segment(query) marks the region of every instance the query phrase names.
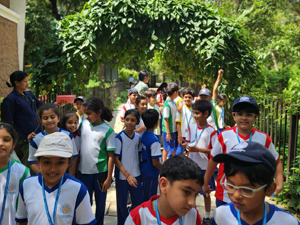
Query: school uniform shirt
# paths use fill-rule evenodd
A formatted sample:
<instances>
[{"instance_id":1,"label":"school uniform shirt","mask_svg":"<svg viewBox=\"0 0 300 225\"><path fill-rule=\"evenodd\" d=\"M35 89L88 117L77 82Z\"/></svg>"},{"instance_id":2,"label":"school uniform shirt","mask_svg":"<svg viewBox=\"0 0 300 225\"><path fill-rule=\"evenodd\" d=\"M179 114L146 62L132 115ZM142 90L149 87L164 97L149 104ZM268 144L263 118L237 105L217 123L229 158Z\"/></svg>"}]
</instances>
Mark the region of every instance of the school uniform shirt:
<instances>
[{"instance_id":1,"label":"school uniform shirt","mask_svg":"<svg viewBox=\"0 0 300 225\"><path fill-rule=\"evenodd\" d=\"M176 119L177 108L176 103L168 99L169 100L166 100L163 107L163 111L162 118L163 118L162 123L162 131L166 133L167 133L165 125L165 120L163 119L167 118L169 123L169 127L170 133L174 133L177 131L175 119Z\"/></svg>"},{"instance_id":2,"label":"school uniform shirt","mask_svg":"<svg viewBox=\"0 0 300 225\"><path fill-rule=\"evenodd\" d=\"M146 202L143 203L137 207L130 211L130 213L125 222L125 225L157 225L157 219L155 210L152 207L151 203L156 200L159 196L157 194L156 196L152 196L150 200ZM188 211L186 215L182 216L182 219L183 225L201 225L201 218L197 209L193 208L189 211ZM160 220L162 225L180 225L179 220L179 216L177 215L174 216L169 219L164 218L160 214Z\"/></svg>"},{"instance_id":3,"label":"school uniform shirt","mask_svg":"<svg viewBox=\"0 0 300 225\"><path fill-rule=\"evenodd\" d=\"M12 158L11 162L11 166L10 175L5 206L3 218L1 224L6 225L15 225L15 214L17 199L19 191L19 188L24 179L30 176L29 169L19 162ZM5 188L6 186L8 169L8 165L1 169L0 170L0 213L1 215L3 205L3 201Z\"/></svg>"},{"instance_id":4,"label":"school uniform shirt","mask_svg":"<svg viewBox=\"0 0 300 225\"><path fill-rule=\"evenodd\" d=\"M124 119L125 113L126 111L131 109L135 109L135 105L130 103L129 101L130 101L128 98L128 102L125 104L123 106L121 110L120 117L122 119Z\"/></svg>"},{"instance_id":5,"label":"school uniform shirt","mask_svg":"<svg viewBox=\"0 0 300 225\"><path fill-rule=\"evenodd\" d=\"M140 117L140 121L138 125L136 125L136 129L137 129L144 125L144 123L141 116ZM140 135L141 137L144 131L142 131L137 133Z\"/></svg>"},{"instance_id":6,"label":"school uniform shirt","mask_svg":"<svg viewBox=\"0 0 300 225\"><path fill-rule=\"evenodd\" d=\"M28 164L32 164L36 163L37 159L34 155L36 152L41 141L47 134L43 131L37 134L35 138L32 139L29 145L29 149ZM58 128L57 132L62 132L67 134L70 138L72 142L73 146L73 157L78 157L78 153L74 139L72 134L68 131L64 129L60 128Z\"/></svg>"},{"instance_id":7,"label":"school uniform shirt","mask_svg":"<svg viewBox=\"0 0 300 225\"><path fill-rule=\"evenodd\" d=\"M159 107L156 105L155 105L152 107L148 102L148 109L153 109L157 110L157 111L159 114L159 119L161 119L160 110L159 112ZM154 131L155 136L156 135L160 135L160 125L158 122L158 125L156 129Z\"/></svg>"},{"instance_id":8,"label":"school uniform shirt","mask_svg":"<svg viewBox=\"0 0 300 225\"><path fill-rule=\"evenodd\" d=\"M97 222L93 214L90 203L90 199L86 186L78 180L68 174L64 174L63 180L58 201L55 219L55 224L73 225L82 224L94 225ZM16 221L20 223L23 222L27 222L31 225L44 225L49 224L44 201L42 187L42 175L38 174L27 179L26 178L20 188L18 206L16 217ZM55 200L57 195L59 184L50 189L45 185L45 194L50 216L53 222L53 215Z\"/></svg>"},{"instance_id":9,"label":"school uniform shirt","mask_svg":"<svg viewBox=\"0 0 300 225\"><path fill-rule=\"evenodd\" d=\"M115 135L114 131L107 123L103 121L102 123L94 125L89 122L88 120L84 120L82 124L81 131L81 153L80 158L79 171L83 174L94 174L108 171L107 170L107 164L108 156L107 151L116 151L115 142Z\"/></svg>"},{"instance_id":10,"label":"school uniform shirt","mask_svg":"<svg viewBox=\"0 0 300 225\"><path fill-rule=\"evenodd\" d=\"M80 135L76 134L73 136L75 144L78 154L80 153L81 143L81 139Z\"/></svg>"},{"instance_id":11,"label":"school uniform shirt","mask_svg":"<svg viewBox=\"0 0 300 225\"><path fill-rule=\"evenodd\" d=\"M186 140L188 142L192 142L196 141L196 146L200 148L208 149L212 149L212 147L216 141L217 139L217 132L212 126L208 125L205 129L204 132L203 129L205 127L201 128L197 125L199 124L192 124L188 129L188 134ZM208 163L209 159L209 154L207 154L200 152L189 152L188 158L189 157L190 158L198 164L202 170L206 170L207 168ZM197 134L197 140L194 139ZM199 138L200 133L201 135L200 137ZM203 131L202 135L201 133Z\"/></svg>"},{"instance_id":12,"label":"school uniform shirt","mask_svg":"<svg viewBox=\"0 0 300 225\"><path fill-rule=\"evenodd\" d=\"M233 147L239 143L236 132L236 127L233 127L222 131L218 136L217 140L213 146L210 156L212 158L221 153L229 153ZM278 163L280 159L279 155L276 151L271 139L268 135L254 128L252 128L252 141L259 143L266 147L266 148L270 150L276 161ZM219 167L219 172L217 180L216 195L215 193L216 198L220 200L228 203L230 200L226 191L221 187L220 182L220 181L224 174L224 165L222 162ZM242 135L238 134L241 142L245 141L249 141L250 135L246 136L248 137L243 137Z\"/></svg>"},{"instance_id":13,"label":"school uniform shirt","mask_svg":"<svg viewBox=\"0 0 300 225\"><path fill-rule=\"evenodd\" d=\"M162 95L158 90L157 93L157 103L163 103L164 102L163 99Z\"/></svg>"},{"instance_id":14,"label":"school uniform shirt","mask_svg":"<svg viewBox=\"0 0 300 225\"><path fill-rule=\"evenodd\" d=\"M193 107L189 108L185 105L183 105L181 113L177 112L176 114L176 118L175 122L180 122L181 124L181 133L182 137L187 137L188 131L188 127L191 125L196 123L196 122L193 116L192 108Z\"/></svg>"},{"instance_id":15,"label":"school uniform shirt","mask_svg":"<svg viewBox=\"0 0 300 225\"><path fill-rule=\"evenodd\" d=\"M217 118L218 125L219 129L225 128L224 127L224 107L219 107L221 106L217 105L215 107Z\"/></svg>"},{"instance_id":16,"label":"school uniform shirt","mask_svg":"<svg viewBox=\"0 0 300 225\"><path fill-rule=\"evenodd\" d=\"M212 126L215 130L218 130L219 129L216 123L217 119L215 107L217 105L217 101L216 101L212 99L210 101L212 105L212 111L210 115L207 119L208 124Z\"/></svg>"},{"instance_id":17,"label":"school uniform shirt","mask_svg":"<svg viewBox=\"0 0 300 225\"><path fill-rule=\"evenodd\" d=\"M76 114L77 114L79 119L78 124L78 129L79 127L81 124L81 123L84 119L85 118L84 113L81 115L76 112Z\"/></svg>"},{"instance_id":18,"label":"school uniform shirt","mask_svg":"<svg viewBox=\"0 0 300 225\"><path fill-rule=\"evenodd\" d=\"M230 203L219 207L215 209L211 225L238 225L237 212L235 208L233 203ZM269 211L267 215L267 225L284 225L282 224L291 225L299 225L300 223L299 222L294 216L272 204L269 204ZM262 220L261 220L256 223L253 225L258 225L262 224ZM241 223L244 225L248 225L246 222L241 219Z\"/></svg>"},{"instance_id":19,"label":"school uniform shirt","mask_svg":"<svg viewBox=\"0 0 300 225\"><path fill-rule=\"evenodd\" d=\"M143 132L142 139L141 138L142 145L141 164L140 163L141 171L142 175L151 178L158 178L158 177L160 170L153 166L152 159L157 158L161 158L161 145L159 141L153 132L147 130Z\"/></svg>"},{"instance_id":20,"label":"school uniform shirt","mask_svg":"<svg viewBox=\"0 0 300 225\"><path fill-rule=\"evenodd\" d=\"M141 175L140 169L139 166L139 153L142 151L141 146L141 138L139 134L135 132L134 133L132 137L129 137L127 133L123 130L116 137L116 147L115 156L118 156L123 166L128 172L130 174L135 177L137 177ZM118 168L116 166L115 171L115 177L120 179L122 180L126 180L126 178Z\"/></svg>"}]
</instances>

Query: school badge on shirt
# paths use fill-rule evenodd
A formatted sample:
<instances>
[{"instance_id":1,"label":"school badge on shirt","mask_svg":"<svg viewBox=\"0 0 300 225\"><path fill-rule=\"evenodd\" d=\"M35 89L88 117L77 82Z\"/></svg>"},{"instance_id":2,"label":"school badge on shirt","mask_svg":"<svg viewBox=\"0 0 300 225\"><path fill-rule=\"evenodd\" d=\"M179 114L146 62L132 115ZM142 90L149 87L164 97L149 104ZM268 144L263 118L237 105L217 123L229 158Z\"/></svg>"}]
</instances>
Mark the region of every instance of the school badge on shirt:
<instances>
[{"instance_id":1,"label":"school badge on shirt","mask_svg":"<svg viewBox=\"0 0 300 225\"><path fill-rule=\"evenodd\" d=\"M63 217L68 218L73 216L72 213L72 209L70 205L68 204L63 204L62 206L61 204L60 211L61 215L60 213L59 217Z\"/></svg>"},{"instance_id":2,"label":"school badge on shirt","mask_svg":"<svg viewBox=\"0 0 300 225\"><path fill-rule=\"evenodd\" d=\"M135 151L138 151L139 150L138 145L137 143L135 146Z\"/></svg>"},{"instance_id":3,"label":"school badge on shirt","mask_svg":"<svg viewBox=\"0 0 300 225\"><path fill-rule=\"evenodd\" d=\"M17 193L16 188L16 187L13 183L9 183L8 186L8 194L16 194Z\"/></svg>"}]
</instances>

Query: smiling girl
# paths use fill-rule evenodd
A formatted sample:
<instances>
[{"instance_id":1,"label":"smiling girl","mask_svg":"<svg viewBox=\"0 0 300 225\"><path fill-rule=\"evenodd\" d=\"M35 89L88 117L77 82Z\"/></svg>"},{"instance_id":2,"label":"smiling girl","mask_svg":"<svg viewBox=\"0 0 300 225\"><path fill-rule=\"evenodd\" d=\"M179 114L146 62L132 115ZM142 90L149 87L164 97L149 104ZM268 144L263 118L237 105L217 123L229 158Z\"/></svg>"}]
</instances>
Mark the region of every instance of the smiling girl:
<instances>
[{"instance_id":1,"label":"smiling girl","mask_svg":"<svg viewBox=\"0 0 300 225\"><path fill-rule=\"evenodd\" d=\"M29 176L29 169L22 164L15 160L9 157L13 150L17 142L17 134L13 128L8 124L4 123L0 123L0 224L11 225L15 224L15 207L17 199L19 186L25 178Z\"/></svg>"}]
</instances>

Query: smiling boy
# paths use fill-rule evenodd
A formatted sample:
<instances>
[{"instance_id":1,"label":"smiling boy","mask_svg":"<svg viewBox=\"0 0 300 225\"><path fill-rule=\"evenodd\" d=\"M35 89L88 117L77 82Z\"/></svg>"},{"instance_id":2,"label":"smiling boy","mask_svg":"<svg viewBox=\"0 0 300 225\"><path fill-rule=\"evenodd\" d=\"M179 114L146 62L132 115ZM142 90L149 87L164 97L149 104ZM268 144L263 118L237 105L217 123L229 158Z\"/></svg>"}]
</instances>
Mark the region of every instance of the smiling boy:
<instances>
[{"instance_id":1,"label":"smiling boy","mask_svg":"<svg viewBox=\"0 0 300 225\"><path fill-rule=\"evenodd\" d=\"M215 211L212 223L214 225L237 225L241 224L246 225L250 224L277 225L287 224L288 225L299 225L299 223L295 217L288 213L280 209L276 206L265 202L265 196L271 196L276 189L276 185L273 181L277 165L274 157L268 149L258 143L254 142L245 141L233 147L230 153L226 154L220 154L214 157L213 161L224 163L224 171L225 173L221 181L222 187L227 190L228 196L232 202L226 205L218 207Z\"/></svg>"},{"instance_id":2,"label":"smiling boy","mask_svg":"<svg viewBox=\"0 0 300 225\"><path fill-rule=\"evenodd\" d=\"M276 183L277 187L274 193L276 195L282 190L283 186L283 170L279 155L276 151L271 139L268 135L254 128L253 126L259 114L259 108L255 99L252 97L243 96L238 98L234 100L233 106L233 110L232 114L237 126L225 130L220 133L216 142L212 149L210 157L213 158L217 155L221 153L229 153L233 146L244 141L253 141L259 143L268 148L274 157L277 163L275 178ZM219 174L217 179L216 198L216 207L223 205L230 202L227 192L220 186L220 181L224 173L224 166L221 162L219 169ZM209 188L208 184L210 177L213 173L218 164L218 163L210 159L205 176L205 182L203 186L203 190L205 193L209 193Z\"/></svg>"},{"instance_id":3,"label":"smiling boy","mask_svg":"<svg viewBox=\"0 0 300 225\"><path fill-rule=\"evenodd\" d=\"M201 170L197 164L187 157L182 155L177 155L166 160L162 166L160 173L159 185L160 189L160 196L153 196L149 201L145 202L131 211L124 225L155 225L159 224L166 225L201 225L201 218L195 206L196 201L196 197L200 191L203 181L203 177Z\"/></svg>"}]
</instances>

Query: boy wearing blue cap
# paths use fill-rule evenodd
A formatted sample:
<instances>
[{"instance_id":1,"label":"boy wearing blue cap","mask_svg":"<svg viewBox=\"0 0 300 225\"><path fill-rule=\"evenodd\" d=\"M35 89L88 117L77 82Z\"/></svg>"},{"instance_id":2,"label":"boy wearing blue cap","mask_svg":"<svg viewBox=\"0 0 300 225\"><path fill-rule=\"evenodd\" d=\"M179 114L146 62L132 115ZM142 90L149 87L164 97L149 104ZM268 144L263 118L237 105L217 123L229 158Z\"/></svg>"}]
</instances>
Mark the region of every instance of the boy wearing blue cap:
<instances>
[{"instance_id":1,"label":"boy wearing blue cap","mask_svg":"<svg viewBox=\"0 0 300 225\"><path fill-rule=\"evenodd\" d=\"M136 99L139 95L137 89L133 88L130 88L128 91L128 102L122 107L120 117L122 122L124 122L124 116L126 111L130 109L135 109L135 105Z\"/></svg>"},{"instance_id":2,"label":"boy wearing blue cap","mask_svg":"<svg viewBox=\"0 0 300 225\"><path fill-rule=\"evenodd\" d=\"M267 148L271 152L277 163L275 178L275 180L277 187L274 193L276 195L282 190L283 186L283 168L280 159L279 155L276 151L271 139L268 135L254 128L253 126L259 114L259 108L257 104L255 99L252 97L243 96L238 98L234 100L233 106L233 110L232 114L237 126L222 131L218 136L217 140L214 145L210 153L210 158L214 158L216 156L221 153L230 153L233 146L240 143L244 141L251 141L259 143ZM228 194L221 186L220 182L222 177L224 173L224 165L221 163L219 167L219 174L217 180L216 195L216 207L230 202ZM210 178L218 164L211 159L208 164L207 169L205 176L205 181L203 186L203 190L205 193L209 193L209 189L208 184Z\"/></svg>"},{"instance_id":3,"label":"boy wearing blue cap","mask_svg":"<svg viewBox=\"0 0 300 225\"><path fill-rule=\"evenodd\" d=\"M277 225L287 224L290 225L298 225L300 224L294 216L280 209L275 205L265 202L265 196L271 196L276 189L276 185L273 181L277 165L274 157L268 149L258 143L246 141L238 144L231 149L230 153L216 155L213 160L216 162L224 163L224 171L225 173L221 181L221 185L227 192L229 197L232 202L226 205L220 206L215 210L212 222L213 225L221 224L224 225L237 225L242 224L246 225L250 224Z\"/></svg>"},{"instance_id":4,"label":"boy wearing blue cap","mask_svg":"<svg viewBox=\"0 0 300 225\"><path fill-rule=\"evenodd\" d=\"M85 103L85 98L82 96L77 96L74 100L74 108L75 108L77 112L76 113L78 116L79 117L78 126L80 125L82 120L84 119L84 114L82 105L84 101Z\"/></svg>"}]
</instances>

